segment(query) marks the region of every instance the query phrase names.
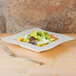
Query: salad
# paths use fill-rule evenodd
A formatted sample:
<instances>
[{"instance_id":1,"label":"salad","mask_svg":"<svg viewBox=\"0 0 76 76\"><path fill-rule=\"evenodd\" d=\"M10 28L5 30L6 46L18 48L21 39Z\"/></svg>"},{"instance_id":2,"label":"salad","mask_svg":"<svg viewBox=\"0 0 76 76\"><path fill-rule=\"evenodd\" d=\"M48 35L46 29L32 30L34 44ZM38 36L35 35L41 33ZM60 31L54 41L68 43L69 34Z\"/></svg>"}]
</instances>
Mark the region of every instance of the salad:
<instances>
[{"instance_id":1,"label":"salad","mask_svg":"<svg viewBox=\"0 0 76 76\"><path fill-rule=\"evenodd\" d=\"M46 31L41 32L43 31L34 31L30 34L26 34L25 36L19 36L17 39L17 41L24 42L24 43L28 43L41 47L46 45L50 43L55 41L56 40L58 39L52 34L48 35L50 34Z\"/></svg>"}]
</instances>

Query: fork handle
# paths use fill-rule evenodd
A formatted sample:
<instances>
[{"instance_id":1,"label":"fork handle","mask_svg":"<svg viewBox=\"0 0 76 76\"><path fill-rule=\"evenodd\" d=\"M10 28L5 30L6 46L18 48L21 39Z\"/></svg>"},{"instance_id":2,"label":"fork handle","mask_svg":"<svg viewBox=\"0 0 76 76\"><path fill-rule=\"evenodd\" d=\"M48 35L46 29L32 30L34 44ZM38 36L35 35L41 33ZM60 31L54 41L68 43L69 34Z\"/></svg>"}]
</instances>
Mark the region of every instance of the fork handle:
<instances>
[{"instance_id":1,"label":"fork handle","mask_svg":"<svg viewBox=\"0 0 76 76\"><path fill-rule=\"evenodd\" d=\"M36 63L40 65L43 65L45 63L37 61L31 59L24 56L18 56L20 57L28 60L32 62Z\"/></svg>"}]
</instances>

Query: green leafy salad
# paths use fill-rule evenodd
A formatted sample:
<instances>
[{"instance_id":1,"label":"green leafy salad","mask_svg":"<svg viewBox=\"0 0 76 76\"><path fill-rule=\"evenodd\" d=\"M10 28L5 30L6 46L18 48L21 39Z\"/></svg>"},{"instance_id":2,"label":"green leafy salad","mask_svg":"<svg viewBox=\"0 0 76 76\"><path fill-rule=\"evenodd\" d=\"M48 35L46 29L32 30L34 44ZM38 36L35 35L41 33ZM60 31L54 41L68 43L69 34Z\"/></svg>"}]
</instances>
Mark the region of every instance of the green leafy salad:
<instances>
[{"instance_id":1,"label":"green leafy salad","mask_svg":"<svg viewBox=\"0 0 76 76\"><path fill-rule=\"evenodd\" d=\"M21 42L28 43L41 47L46 45L50 43L55 41L56 40L57 40L55 36L52 34L48 35L50 34L46 31L34 31L30 34L26 34L25 36L20 36L16 39Z\"/></svg>"}]
</instances>

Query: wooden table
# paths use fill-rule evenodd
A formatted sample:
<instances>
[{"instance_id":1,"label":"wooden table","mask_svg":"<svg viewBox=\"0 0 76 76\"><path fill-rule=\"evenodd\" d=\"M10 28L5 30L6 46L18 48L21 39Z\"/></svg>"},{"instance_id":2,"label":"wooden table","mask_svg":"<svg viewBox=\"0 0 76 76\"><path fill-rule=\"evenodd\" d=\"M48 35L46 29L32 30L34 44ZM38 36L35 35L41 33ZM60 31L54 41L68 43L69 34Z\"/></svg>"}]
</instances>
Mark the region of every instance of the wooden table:
<instances>
[{"instance_id":1,"label":"wooden table","mask_svg":"<svg viewBox=\"0 0 76 76\"><path fill-rule=\"evenodd\" d=\"M76 38L76 34L67 34L67 35L72 37L75 38L75 40L66 42L50 50L40 53L35 52L28 50L16 45L11 44L7 44L8 46L14 53L28 57L32 59L40 61L45 63L45 64L41 66L31 62L27 60L22 59L17 57L15 58L16 57L11 57L6 54L3 50L2 47L2 43L0 43L0 76L76 76ZM9 35L13 35L11 34L0 34L0 37L8 36Z\"/></svg>"}]
</instances>

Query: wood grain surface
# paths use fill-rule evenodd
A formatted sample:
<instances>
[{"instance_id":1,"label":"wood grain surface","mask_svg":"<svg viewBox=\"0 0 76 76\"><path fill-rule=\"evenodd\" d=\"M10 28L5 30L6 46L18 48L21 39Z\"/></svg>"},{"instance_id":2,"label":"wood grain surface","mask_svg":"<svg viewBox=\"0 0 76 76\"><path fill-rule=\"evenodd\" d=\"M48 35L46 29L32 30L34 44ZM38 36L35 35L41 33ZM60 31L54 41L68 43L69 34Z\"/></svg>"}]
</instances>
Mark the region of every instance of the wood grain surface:
<instances>
[{"instance_id":1,"label":"wood grain surface","mask_svg":"<svg viewBox=\"0 0 76 76\"><path fill-rule=\"evenodd\" d=\"M42 66L38 65L27 60L22 59L17 57L15 58L16 57L11 57L6 54L3 50L2 48L2 44L0 41L0 76L76 76L76 38L76 34L65 34L74 38L75 38L73 41L70 41L63 43L56 47L50 50L40 53L34 52L30 50L22 48L22 47L15 45L11 44L7 44L7 46L8 46L10 50L19 55L22 55L30 58L36 60L46 63ZM0 38L6 36L13 35L11 34L0 34Z\"/></svg>"}]
</instances>

